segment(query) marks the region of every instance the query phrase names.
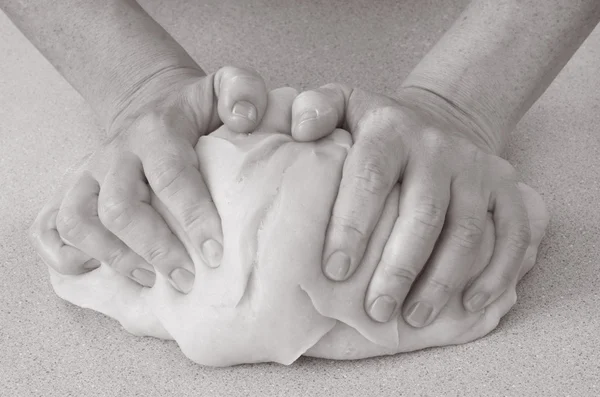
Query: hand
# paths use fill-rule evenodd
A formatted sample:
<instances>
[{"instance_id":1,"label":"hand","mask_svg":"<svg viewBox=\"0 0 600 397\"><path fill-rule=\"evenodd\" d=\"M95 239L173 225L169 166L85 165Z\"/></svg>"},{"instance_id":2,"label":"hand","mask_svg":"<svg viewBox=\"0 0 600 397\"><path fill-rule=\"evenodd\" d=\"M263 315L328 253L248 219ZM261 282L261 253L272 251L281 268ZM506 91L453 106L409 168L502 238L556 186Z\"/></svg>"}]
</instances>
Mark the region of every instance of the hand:
<instances>
[{"instance_id":1,"label":"hand","mask_svg":"<svg viewBox=\"0 0 600 397\"><path fill-rule=\"evenodd\" d=\"M154 268L172 282L174 287L187 294L192 287L195 275L193 256L211 267L219 266L222 253L222 238L221 221L200 172L194 147L200 136L215 130L222 121L235 132L250 132L259 123L266 109L267 91L264 82L256 73L226 66L210 76L202 76L200 71L189 69L164 74L140 88L114 120L109 129L110 139L66 175L63 186L40 212L31 229L31 240L44 261L61 274L80 274L96 268L102 263L145 286L152 286L155 279ZM151 198L160 200L182 227L189 238L201 252L188 252L151 204Z\"/></svg>"},{"instance_id":2,"label":"hand","mask_svg":"<svg viewBox=\"0 0 600 397\"><path fill-rule=\"evenodd\" d=\"M464 292L463 305L472 312L481 310L498 298L518 276L530 238L529 224L523 200L517 185L518 175L509 163L497 156L480 131L447 103L427 92L408 89L401 94L399 100L340 85L333 84L300 94L294 102L292 120L293 136L298 140L314 140L331 132L336 127L346 128L351 134L354 142L344 165L342 180L328 228L323 256L324 272L331 280L348 280L360 263L387 196L398 181L402 182L398 217L369 286L365 300L365 308L373 320L386 323L401 309L406 322L415 327L422 327L431 323L446 304L451 294L464 288L468 281L468 274L480 247L487 211L493 214L496 239L493 256L489 264Z\"/></svg>"}]
</instances>

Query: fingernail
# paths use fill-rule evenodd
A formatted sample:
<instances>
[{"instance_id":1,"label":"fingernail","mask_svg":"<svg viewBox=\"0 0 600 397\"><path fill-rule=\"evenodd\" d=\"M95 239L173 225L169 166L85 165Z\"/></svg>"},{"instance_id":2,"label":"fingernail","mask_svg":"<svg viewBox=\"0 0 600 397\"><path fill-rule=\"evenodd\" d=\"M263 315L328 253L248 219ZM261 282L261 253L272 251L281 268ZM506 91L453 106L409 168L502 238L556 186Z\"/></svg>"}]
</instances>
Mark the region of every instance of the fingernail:
<instances>
[{"instance_id":1,"label":"fingernail","mask_svg":"<svg viewBox=\"0 0 600 397\"><path fill-rule=\"evenodd\" d=\"M318 116L318 111L316 110L308 110L301 114L298 124L302 124L303 122L316 119Z\"/></svg>"},{"instance_id":2,"label":"fingernail","mask_svg":"<svg viewBox=\"0 0 600 397\"><path fill-rule=\"evenodd\" d=\"M101 266L101 264L98 260L94 259L91 259L84 263L83 268L87 270L93 270Z\"/></svg>"},{"instance_id":3,"label":"fingernail","mask_svg":"<svg viewBox=\"0 0 600 397\"><path fill-rule=\"evenodd\" d=\"M246 101L240 101L235 103L232 109L232 113L237 116L245 118L253 122L257 121L257 111L254 105Z\"/></svg>"},{"instance_id":4,"label":"fingernail","mask_svg":"<svg viewBox=\"0 0 600 397\"><path fill-rule=\"evenodd\" d=\"M154 272L149 271L145 269L139 268L137 268L132 271L131 276L139 283L147 287L152 287L154 284L155 280L155 276Z\"/></svg>"},{"instance_id":5,"label":"fingernail","mask_svg":"<svg viewBox=\"0 0 600 397\"><path fill-rule=\"evenodd\" d=\"M486 293L481 292L476 294L467 301L467 309L471 312L476 312L482 309L488 300L490 296Z\"/></svg>"},{"instance_id":6,"label":"fingernail","mask_svg":"<svg viewBox=\"0 0 600 397\"><path fill-rule=\"evenodd\" d=\"M350 258L344 253L340 251L335 251L329 258L326 264L325 272L328 277L333 280L338 281L344 280L349 270L350 266Z\"/></svg>"},{"instance_id":7,"label":"fingernail","mask_svg":"<svg viewBox=\"0 0 600 397\"><path fill-rule=\"evenodd\" d=\"M209 267L214 268L219 267L221 262L223 251L222 245L213 239L209 239L202 244L201 248L205 261Z\"/></svg>"},{"instance_id":8,"label":"fingernail","mask_svg":"<svg viewBox=\"0 0 600 397\"><path fill-rule=\"evenodd\" d=\"M427 322L434 308L429 304L424 302L418 302L413 304L409 310L407 321L414 327L420 327L424 326Z\"/></svg>"},{"instance_id":9,"label":"fingernail","mask_svg":"<svg viewBox=\"0 0 600 397\"><path fill-rule=\"evenodd\" d=\"M194 274L185 269L181 268L177 268L170 273L170 278L173 285L176 288L180 291L186 294L190 292L193 286L195 277Z\"/></svg>"},{"instance_id":10,"label":"fingernail","mask_svg":"<svg viewBox=\"0 0 600 397\"><path fill-rule=\"evenodd\" d=\"M376 321L384 323L389 320L396 306L396 301L391 297L387 295L382 295L377 298L372 304L369 311L372 318Z\"/></svg>"}]
</instances>

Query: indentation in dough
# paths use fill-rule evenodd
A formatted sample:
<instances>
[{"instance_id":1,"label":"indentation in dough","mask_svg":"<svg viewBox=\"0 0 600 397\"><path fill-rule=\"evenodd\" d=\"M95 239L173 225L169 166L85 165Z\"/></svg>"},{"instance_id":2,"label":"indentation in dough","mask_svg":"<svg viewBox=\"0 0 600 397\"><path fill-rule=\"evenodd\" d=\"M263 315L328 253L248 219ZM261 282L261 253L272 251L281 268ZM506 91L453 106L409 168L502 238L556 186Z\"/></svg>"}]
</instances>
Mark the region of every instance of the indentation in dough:
<instances>
[{"instance_id":1,"label":"indentation in dough","mask_svg":"<svg viewBox=\"0 0 600 397\"><path fill-rule=\"evenodd\" d=\"M260 287L260 277L256 277L256 273L262 271L259 268L261 260L258 247L269 245L269 241L264 241L263 232L273 222L275 217L273 209L280 206L281 197L280 190L281 182L286 176L287 171L294 163L293 159L290 163L288 159L289 164L279 173L268 173L270 177L268 185L271 192L262 208L254 214L250 224L256 225L256 231L253 235L251 249L249 250L253 258L250 269L247 275L247 280L244 292L236 306L243 302L247 302L253 310L253 305L252 292ZM254 170L261 167L267 167L269 162L259 162L257 161L246 166L253 166ZM273 147L280 148L286 143L280 140L274 142ZM276 152L268 150L269 158ZM264 190L260 193L264 194Z\"/></svg>"}]
</instances>

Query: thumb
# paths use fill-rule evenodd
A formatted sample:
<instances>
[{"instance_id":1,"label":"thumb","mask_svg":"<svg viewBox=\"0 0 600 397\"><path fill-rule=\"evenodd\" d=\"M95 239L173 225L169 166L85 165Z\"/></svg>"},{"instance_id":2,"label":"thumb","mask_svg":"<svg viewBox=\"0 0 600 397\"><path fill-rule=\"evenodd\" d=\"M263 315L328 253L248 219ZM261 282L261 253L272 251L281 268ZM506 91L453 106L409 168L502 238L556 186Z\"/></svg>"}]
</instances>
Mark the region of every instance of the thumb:
<instances>
[{"instance_id":1,"label":"thumb","mask_svg":"<svg viewBox=\"0 0 600 397\"><path fill-rule=\"evenodd\" d=\"M292 109L292 136L298 141L312 141L320 139L332 133L337 128L347 129L352 135L353 140L357 141L360 121L365 119L369 114L377 111L382 108L397 105L392 99L357 88L352 88L344 84L332 83L316 89L303 92L295 98Z\"/></svg>"},{"instance_id":2,"label":"thumb","mask_svg":"<svg viewBox=\"0 0 600 397\"><path fill-rule=\"evenodd\" d=\"M235 132L242 133L248 133L252 131L257 127L265 113L267 105L267 97L268 93L266 85L263 79L257 72L247 69L232 67L223 67L216 72L214 76L214 83L213 87L215 96L217 99L217 108L219 119L230 129Z\"/></svg>"},{"instance_id":3,"label":"thumb","mask_svg":"<svg viewBox=\"0 0 600 397\"><path fill-rule=\"evenodd\" d=\"M239 133L250 133L258 126L266 111L268 93L265 82L260 75L254 71L229 66L221 68L217 72L201 78L189 86L184 95L184 101L189 107L197 123L201 135L215 131L220 125L225 124L231 131Z\"/></svg>"}]
</instances>

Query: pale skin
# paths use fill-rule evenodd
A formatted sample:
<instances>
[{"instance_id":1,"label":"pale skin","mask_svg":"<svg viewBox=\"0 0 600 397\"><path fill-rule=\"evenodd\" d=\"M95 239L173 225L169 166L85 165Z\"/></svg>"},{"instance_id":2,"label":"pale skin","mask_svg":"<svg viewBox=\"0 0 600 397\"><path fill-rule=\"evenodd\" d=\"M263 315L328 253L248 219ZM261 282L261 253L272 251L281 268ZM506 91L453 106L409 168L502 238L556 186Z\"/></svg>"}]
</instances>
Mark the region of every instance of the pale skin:
<instances>
[{"instance_id":1,"label":"pale skin","mask_svg":"<svg viewBox=\"0 0 600 397\"><path fill-rule=\"evenodd\" d=\"M468 311L480 311L493 302L517 278L530 237L526 212L517 187L518 175L501 156L513 127L545 89L600 20L600 2L593 0L557 0L542 2L510 0L475 0L404 82L395 99L336 84L300 94L293 105L292 134L298 140L314 140L330 133L336 126L349 129L355 142L344 166L344 174L327 233L323 259L325 276L341 282L351 276L359 264L388 192L399 179L402 183L399 217L365 297L365 308L373 320L384 322L400 309L409 325L423 328L435 319L453 291L464 290L463 303ZM251 131L265 111L266 93L262 79L252 72L231 68L206 77L184 50L133 1L111 1L100 6L91 1L59 0L33 8L5 0L0 3L10 18L89 102L114 138L100 149L107 152L105 164L89 164L89 173L80 173L61 190L41 212L32 229L34 243L42 258L61 273L80 273L102 261L149 287L154 270L169 276L176 287L185 294L193 280L191 259L203 260L208 266L218 266L221 237L217 214L191 156L187 156L200 135L212 131L221 120L240 133ZM187 253L155 212L146 203L151 188L202 248L205 241L216 241L207 252ZM482 225L488 211L493 214L497 237L492 261L470 285L466 277L481 243ZM116 172L126 166L138 171L137 183L122 184ZM101 241L93 251L89 240ZM189 273L172 272L180 266ZM148 136L157 144L150 148Z\"/></svg>"},{"instance_id":2,"label":"pale skin","mask_svg":"<svg viewBox=\"0 0 600 397\"><path fill-rule=\"evenodd\" d=\"M313 139L341 125L353 134L354 145L345 163L344 174L329 226L324 253L324 271L331 279L344 280L351 276L360 262L370 235L382 209L383 198L399 178L402 182L400 214L369 288L364 307L375 321L386 321L398 310L402 310L407 323L417 327L429 325L446 303L451 292L465 288L463 302L468 311L482 310L503 293L516 276L531 235L516 184L518 177L514 169L500 157L516 124L543 92L600 20L600 2L595 0L563 1L475 0L407 78L394 99L339 85L330 85L301 94L294 103L293 121L295 137ZM495 249L490 264L470 285L466 285L465 273L470 267L481 240L483 222L488 211L493 213L496 231Z\"/></svg>"},{"instance_id":3,"label":"pale skin","mask_svg":"<svg viewBox=\"0 0 600 397\"><path fill-rule=\"evenodd\" d=\"M263 79L252 71L228 67L207 76L182 48L134 1L59 0L27 5L17 1L2 1L2 8L33 43L90 104L106 128L109 138L91 158L103 158L102 162L84 159L77 173L65 178L63 185L42 210L31 229L32 240L38 252L47 264L65 273L78 274L98 267L100 262L108 263L118 271L145 286L153 285L156 271L161 272L182 292L189 292L194 280L193 259L201 260L208 266L218 266L222 250L222 235L220 219L198 169L197 157L193 149L200 136L214 130L223 122L239 133L253 131L266 109L267 91ZM198 252L187 252L160 216L148 203L150 189L159 196L197 244ZM127 184L116 175L135 170L137 179Z\"/></svg>"}]
</instances>

